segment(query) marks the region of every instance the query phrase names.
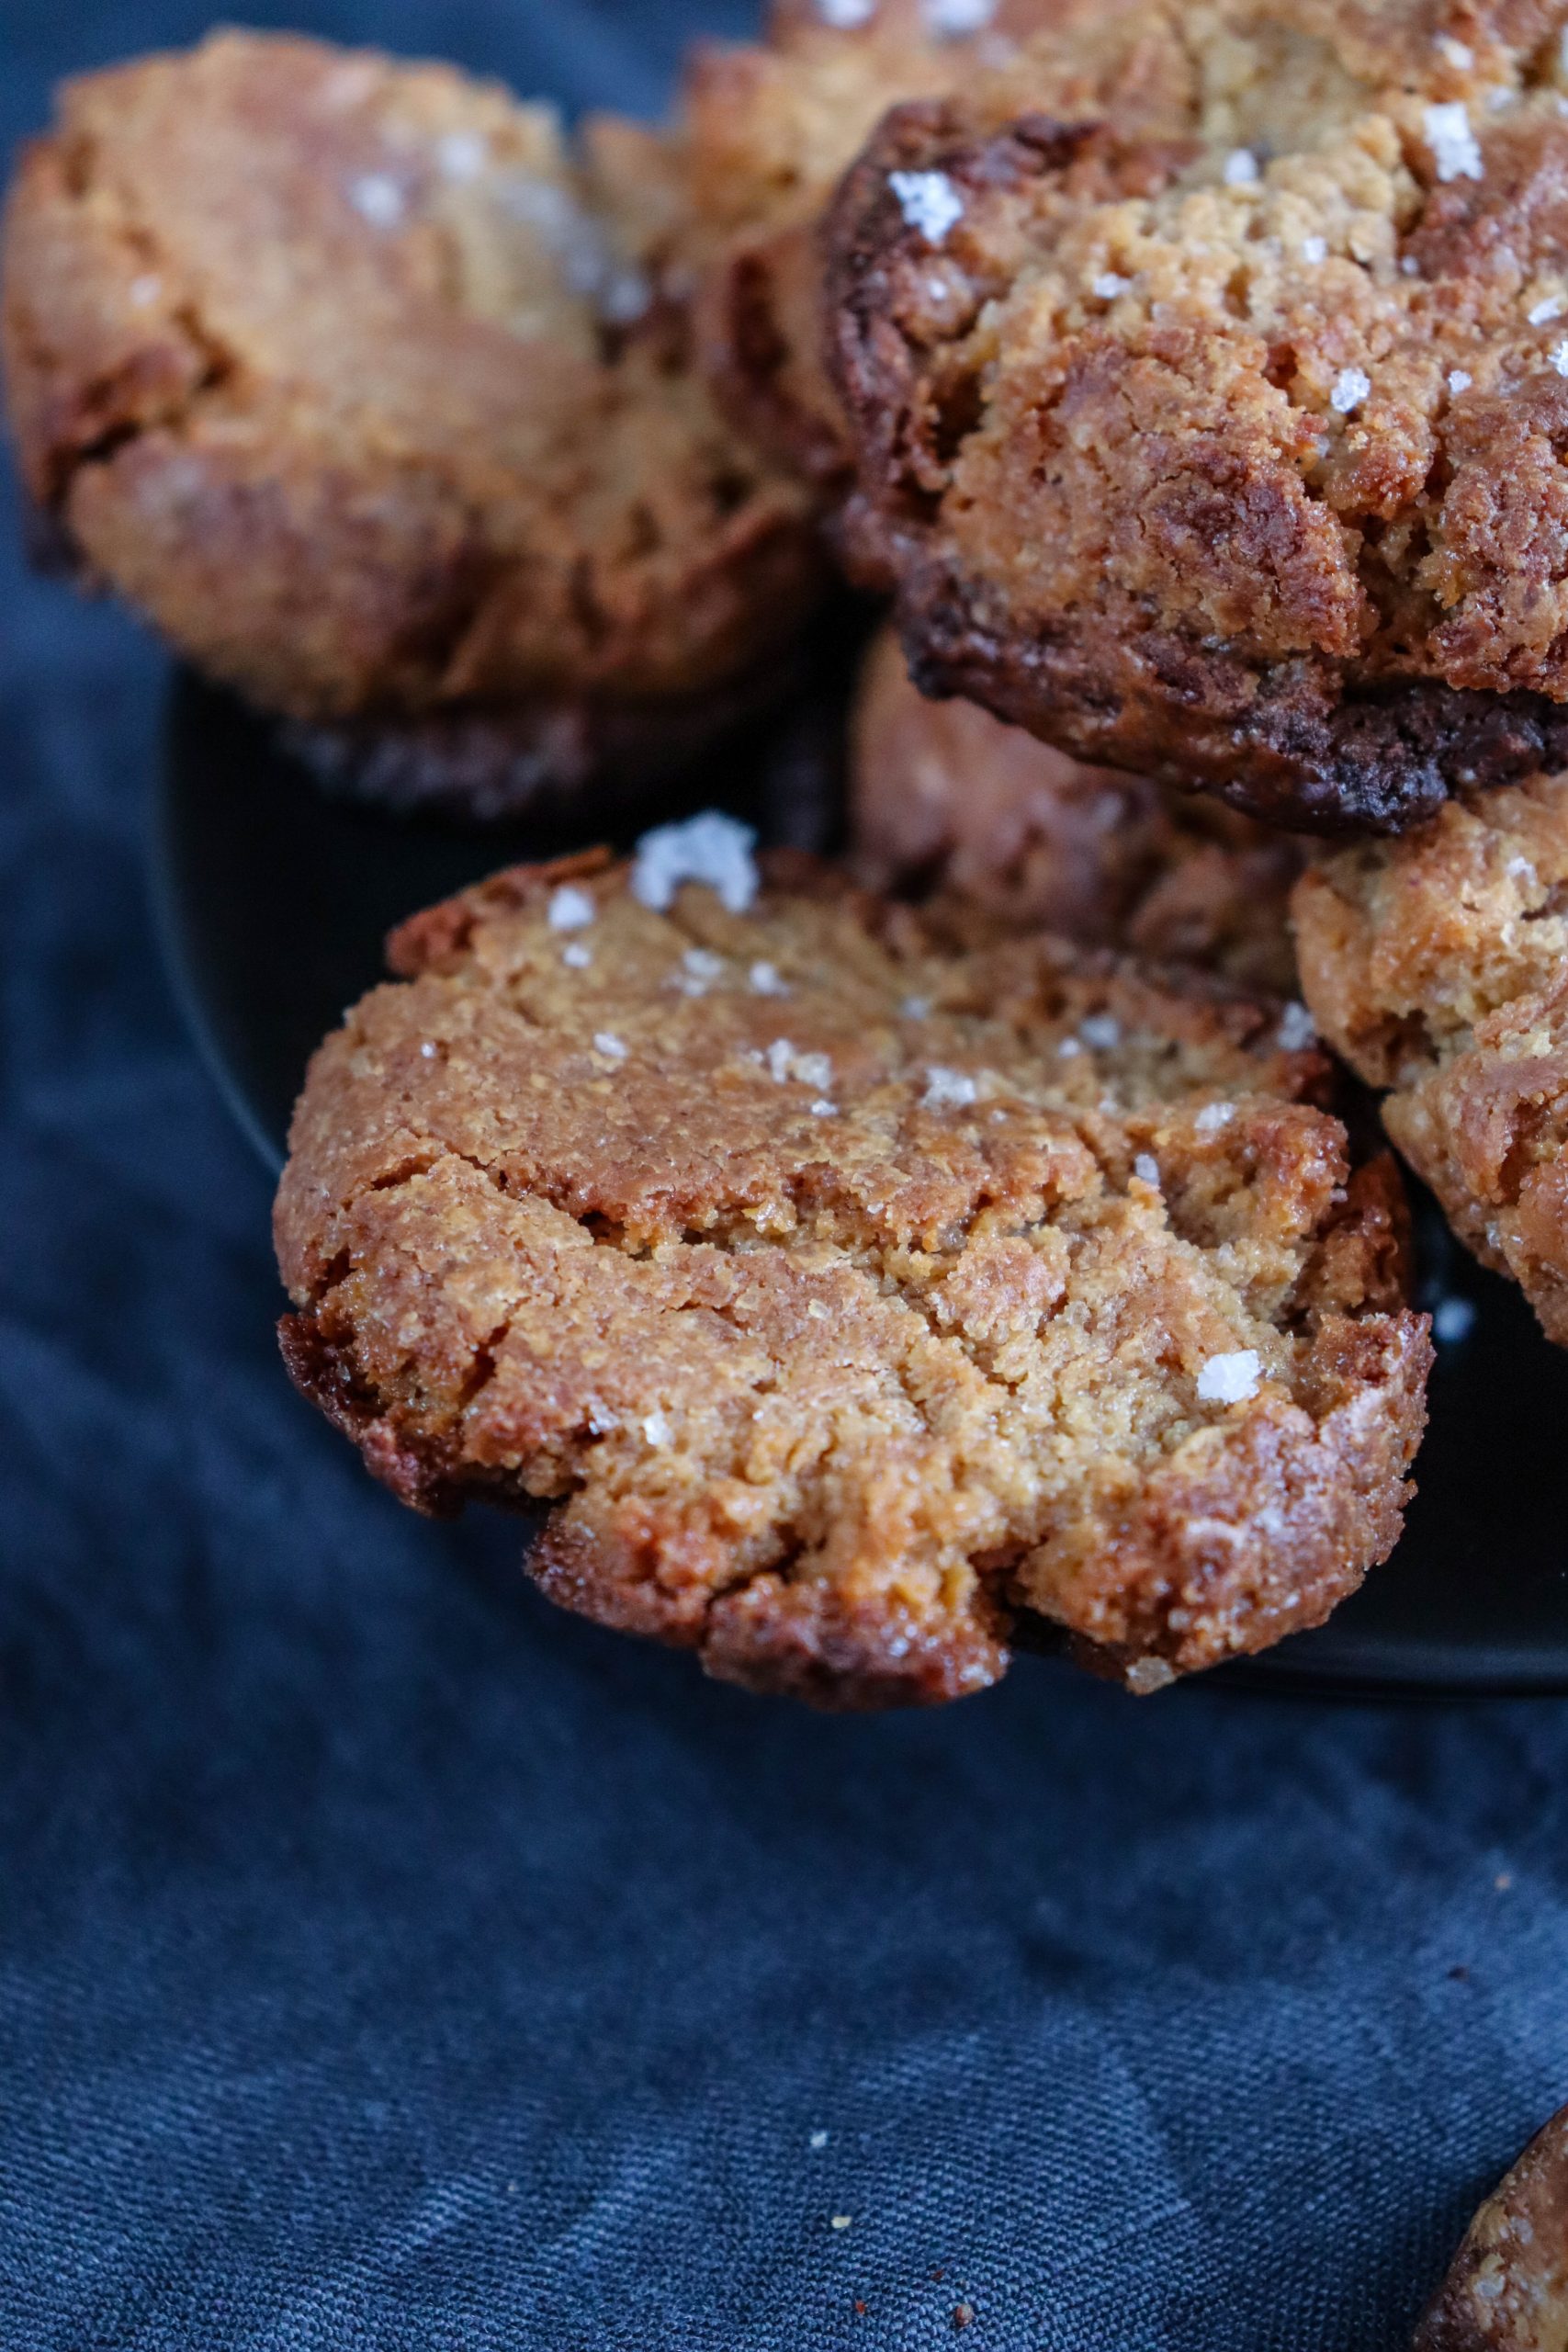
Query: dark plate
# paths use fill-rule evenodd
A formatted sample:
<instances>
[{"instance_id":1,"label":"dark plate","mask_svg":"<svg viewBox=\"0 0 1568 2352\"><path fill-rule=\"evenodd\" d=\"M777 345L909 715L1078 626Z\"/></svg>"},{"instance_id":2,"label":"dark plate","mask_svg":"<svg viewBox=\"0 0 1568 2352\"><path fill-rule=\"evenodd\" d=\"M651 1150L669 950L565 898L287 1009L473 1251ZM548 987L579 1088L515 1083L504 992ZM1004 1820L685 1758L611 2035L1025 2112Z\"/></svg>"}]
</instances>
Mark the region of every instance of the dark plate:
<instances>
[{"instance_id":1,"label":"dark plate","mask_svg":"<svg viewBox=\"0 0 1568 2352\"><path fill-rule=\"evenodd\" d=\"M324 797L278 750L268 729L228 698L183 677L174 688L154 852L156 889L168 962L187 1018L237 1118L272 1168L279 1166L290 1106L312 1046L381 971L381 939L394 922L506 863L581 844L535 826L480 833L388 819ZM1469 1261L1427 1204L1420 1211L1423 1306L1447 1305L1439 1330L1474 1314L1467 1332L1440 1343L1416 1500L1396 1556L1324 1629L1292 1639L1262 1659L1224 1670L1224 1679L1260 1689L1425 1694L1568 1693L1568 1353L1547 1345L1517 1292ZM768 840L829 847L837 820L829 703L805 707L780 734L729 749L682 797L689 807L720 803L753 819Z\"/></svg>"}]
</instances>

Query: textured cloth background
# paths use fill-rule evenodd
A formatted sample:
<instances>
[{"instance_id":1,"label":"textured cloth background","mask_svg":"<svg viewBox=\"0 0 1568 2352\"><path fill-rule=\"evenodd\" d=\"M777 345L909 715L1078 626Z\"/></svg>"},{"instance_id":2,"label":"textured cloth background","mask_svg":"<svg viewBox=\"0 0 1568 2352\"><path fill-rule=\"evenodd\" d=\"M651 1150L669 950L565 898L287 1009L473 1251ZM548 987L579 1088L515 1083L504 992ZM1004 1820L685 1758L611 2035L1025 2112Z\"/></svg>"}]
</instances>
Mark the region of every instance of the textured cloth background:
<instances>
[{"instance_id":1,"label":"textured cloth background","mask_svg":"<svg viewBox=\"0 0 1568 2352\"><path fill-rule=\"evenodd\" d=\"M275 1351L267 1188L175 1023L149 931L142 854L164 673L128 622L23 576L5 527L0 649L6 1134L0 1155L0 2352L924 2352L972 2307L965 2352L1373 2352L1399 2346L1476 2196L1568 2088L1568 1709L1374 1712L1188 1690L1145 1704L1028 1662L999 1692L934 1718L828 1724L705 1684L692 1667L554 1616L525 1589L505 1522L432 1529L401 1513L288 1388ZM322 31L440 51L567 97L656 105L687 25L671 7L485 0L307 7ZM8 137L41 121L54 74L202 29L197 5L0 7L0 113Z\"/></svg>"}]
</instances>

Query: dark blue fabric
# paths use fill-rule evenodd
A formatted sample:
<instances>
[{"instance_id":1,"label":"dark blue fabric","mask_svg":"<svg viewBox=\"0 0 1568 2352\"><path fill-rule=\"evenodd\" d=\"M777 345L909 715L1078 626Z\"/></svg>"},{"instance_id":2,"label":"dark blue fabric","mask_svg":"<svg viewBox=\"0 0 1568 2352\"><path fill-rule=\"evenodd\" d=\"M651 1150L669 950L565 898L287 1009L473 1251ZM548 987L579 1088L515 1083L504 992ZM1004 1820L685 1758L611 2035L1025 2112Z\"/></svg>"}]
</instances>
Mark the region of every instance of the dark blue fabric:
<instances>
[{"instance_id":1,"label":"dark blue fabric","mask_svg":"<svg viewBox=\"0 0 1568 2352\"><path fill-rule=\"evenodd\" d=\"M704 1684L691 1667L554 1616L523 1587L506 1523L434 1530L400 1513L287 1387L273 1348L267 1188L180 1033L156 966L141 863L163 672L129 623L23 577L6 528L0 648L6 1136L0 1155L0 2352L915 2352L951 2342L962 2306L977 2352L1375 2352L1398 2346L1477 2193L1568 2088L1568 1713L1559 1705L1380 1713L1186 1690L1145 1704L1027 1662L1000 1692L935 1718L829 1724ZM685 26L668 7L347 0L303 11L322 30L451 54L570 98L655 102ZM51 74L200 28L197 6L4 6L0 108L9 135L42 119Z\"/></svg>"}]
</instances>

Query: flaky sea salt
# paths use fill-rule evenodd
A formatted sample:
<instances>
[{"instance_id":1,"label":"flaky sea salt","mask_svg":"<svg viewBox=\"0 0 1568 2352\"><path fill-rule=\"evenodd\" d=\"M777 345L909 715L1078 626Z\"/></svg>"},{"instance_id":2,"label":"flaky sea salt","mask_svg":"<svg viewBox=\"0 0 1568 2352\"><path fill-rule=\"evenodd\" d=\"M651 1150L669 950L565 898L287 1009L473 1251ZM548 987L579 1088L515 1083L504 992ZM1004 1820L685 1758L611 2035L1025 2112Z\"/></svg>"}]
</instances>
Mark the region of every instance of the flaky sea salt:
<instances>
[{"instance_id":1,"label":"flaky sea salt","mask_svg":"<svg viewBox=\"0 0 1568 2352\"><path fill-rule=\"evenodd\" d=\"M952 39L971 35L984 28L995 15L997 0L922 0L921 13L928 30L938 38Z\"/></svg>"},{"instance_id":2,"label":"flaky sea salt","mask_svg":"<svg viewBox=\"0 0 1568 2352\"><path fill-rule=\"evenodd\" d=\"M562 951L561 962L570 968L581 970L591 967L592 961L592 952L585 944L575 941L569 944Z\"/></svg>"},{"instance_id":3,"label":"flaky sea salt","mask_svg":"<svg viewBox=\"0 0 1568 2352\"><path fill-rule=\"evenodd\" d=\"M1456 368L1449 372L1447 379L1448 389L1451 396L1457 396L1471 387L1473 379L1470 372L1463 369Z\"/></svg>"},{"instance_id":4,"label":"flaky sea salt","mask_svg":"<svg viewBox=\"0 0 1568 2352\"><path fill-rule=\"evenodd\" d=\"M1528 322L1534 326L1543 324L1562 315L1564 302L1560 295L1546 296L1530 307L1527 314Z\"/></svg>"},{"instance_id":5,"label":"flaky sea salt","mask_svg":"<svg viewBox=\"0 0 1568 2352\"><path fill-rule=\"evenodd\" d=\"M471 182L483 173L489 159L488 142L483 136L470 131L458 131L446 134L436 141L435 154L439 169L447 179L457 184Z\"/></svg>"},{"instance_id":6,"label":"flaky sea salt","mask_svg":"<svg viewBox=\"0 0 1568 2352\"><path fill-rule=\"evenodd\" d=\"M1070 1058L1081 1055L1083 1048L1077 1037L1068 1037L1060 1042L1057 1051L1060 1057Z\"/></svg>"},{"instance_id":7,"label":"flaky sea salt","mask_svg":"<svg viewBox=\"0 0 1568 2352\"><path fill-rule=\"evenodd\" d=\"M901 1016L912 1020L922 1020L928 1017L931 1009L931 999L923 995L910 995L904 998L899 1008Z\"/></svg>"},{"instance_id":8,"label":"flaky sea salt","mask_svg":"<svg viewBox=\"0 0 1568 2352\"><path fill-rule=\"evenodd\" d=\"M1134 1159L1134 1174L1141 1182L1158 1190L1160 1182L1160 1171L1157 1162L1151 1154L1140 1153Z\"/></svg>"},{"instance_id":9,"label":"flaky sea salt","mask_svg":"<svg viewBox=\"0 0 1568 2352\"><path fill-rule=\"evenodd\" d=\"M828 2145L829 2135L828 2130L819 2128L812 2131L808 2136L808 2145L814 2151L819 2151Z\"/></svg>"},{"instance_id":10,"label":"flaky sea salt","mask_svg":"<svg viewBox=\"0 0 1568 2352\"><path fill-rule=\"evenodd\" d=\"M671 1441L672 1433L671 1424L662 1411L657 1410L645 1418L641 1423L642 1432L649 1445L656 1449L667 1447Z\"/></svg>"},{"instance_id":11,"label":"flaky sea salt","mask_svg":"<svg viewBox=\"0 0 1568 2352\"><path fill-rule=\"evenodd\" d=\"M793 1080L823 1091L832 1083L831 1061L827 1055L819 1052L799 1052L786 1037L773 1040L763 1057L764 1064L775 1082L782 1084Z\"/></svg>"},{"instance_id":12,"label":"flaky sea salt","mask_svg":"<svg viewBox=\"0 0 1568 2352\"><path fill-rule=\"evenodd\" d=\"M682 956L682 967L688 977L705 983L720 977L725 969L724 959L713 952L698 947L687 948Z\"/></svg>"},{"instance_id":13,"label":"flaky sea salt","mask_svg":"<svg viewBox=\"0 0 1568 2352\"><path fill-rule=\"evenodd\" d=\"M602 1032L594 1035L592 1042L596 1051L605 1058L617 1062L626 1060L628 1049L623 1040L613 1033Z\"/></svg>"},{"instance_id":14,"label":"flaky sea salt","mask_svg":"<svg viewBox=\"0 0 1568 2352\"><path fill-rule=\"evenodd\" d=\"M1338 413L1348 415L1368 398L1371 390L1371 379L1361 369L1348 367L1339 372L1330 391L1330 405Z\"/></svg>"},{"instance_id":15,"label":"flaky sea salt","mask_svg":"<svg viewBox=\"0 0 1568 2352\"><path fill-rule=\"evenodd\" d=\"M1533 888L1539 886L1539 876L1531 861L1521 855L1516 855L1507 862L1505 870L1507 878L1524 881L1528 888Z\"/></svg>"},{"instance_id":16,"label":"flaky sea salt","mask_svg":"<svg viewBox=\"0 0 1568 2352\"><path fill-rule=\"evenodd\" d=\"M1096 1051L1112 1050L1122 1040L1122 1024L1115 1016L1106 1013L1088 1015L1078 1025L1078 1035L1083 1044Z\"/></svg>"},{"instance_id":17,"label":"flaky sea salt","mask_svg":"<svg viewBox=\"0 0 1568 2352\"><path fill-rule=\"evenodd\" d=\"M888 175L889 185L908 225L918 231L931 245L940 246L964 212L964 201L953 181L944 172L930 171L894 171Z\"/></svg>"},{"instance_id":18,"label":"flaky sea salt","mask_svg":"<svg viewBox=\"0 0 1568 2352\"><path fill-rule=\"evenodd\" d=\"M1444 183L1465 177L1480 180L1483 175L1483 164L1466 107L1461 101L1427 106L1423 119L1424 135L1432 153L1437 177Z\"/></svg>"},{"instance_id":19,"label":"flaky sea salt","mask_svg":"<svg viewBox=\"0 0 1568 2352\"><path fill-rule=\"evenodd\" d=\"M1556 344L1548 356L1550 363L1560 375L1568 377L1568 338Z\"/></svg>"},{"instance_id":20,"label":"flaky sea salt","mask_svg":"<svg viewBox=\"0 0 1568 2352\"><path fill-rule=\"evenodd\" d=\"M352 182L348 191L351 203L365 220L376 227L389 228L398 224L403 217L405 203L402 189L395 179L386 174L366 174Z\"/></svg>"},{"instance_id":21,"label":"flaky sea salt","mask_svg":"<svg viewBox=\"0 0 1568 2352\"><path fill-rule=\"evenodd\" d=\"M1196 1132L1204 1135L1216 1133L1229 1124L1236 1114L1235 1103L1227 1102L1216 1102L1205 1105L1198 1114L1195 1122Z\"/></svg>"},{"instance_id":22,"label":"flaky sea salt","mask_svg":"<svg viewBox=\"0 0 1568 2352\"><path fill-rule=\"evenodd\" d=\"M681 885L689 881L713 889L728 912L744 913L755 898L759 878L752 853L756 838L754 830L718 811L707 811L687 820L654 829L638 841L631 879L632 895L642 904L660 913L669 910Z\"/></svg>"},{"instance_id":23,"label":"flaky sea salt","mask_svg":"<svg viewBox=\"0 0 1568 2352\"><path fill-rule=\"evenodd\" d=\"M765 960L757 960L750 965L749 972L749 984L752 993L766 997L784 997L790 992L773 963Z\"/></svg>"},{"instance_id":24,"label":"flaky sea salt","mask_svg":"<svg viewBox=\"0 0 1568 2352\"><path fill-rule=\"evenodd\" d=\"M926 1088L921 1099L923 1107L936 1108L968 1106L977 1100L978 1088L974 1078L942 1065L928 1066Z\"/></svg>"},{"instance_id":25,"label":"flaky sea salt","mask_svg":"<svg viewBox=\"0 0 1568 2352\"><path fill-rule=\"evenodd\" d=\"M829 1117L837 1114L837 1105L830 1101L824 1098L818 1098L809 1106L810 1115L817 1117Z\"/></svg>"},{"instance_id":26,"label":"flaky sea salt","mask_svg":"<svg viewBox=\"0 0 1568 2352\"><path fill-rule=\"evenodd\" d=\"M568 931L585 927L596 921L596 903L591 894L573 885L560 885L554 892L548 903L547 919L551 929Z\"/></svg>"},{"instance_id":27,"label":"flaky sea salt","mask_svg":"<svg viewBox=\"0 0 1568 2352\"><path fill-rule=\"evenodd\" d=\"M1468 44L1447 33L1435 35L1435 45L1446 61L1459 72L1468 71L1473 63L1473 52Z\"/></svg>"},{"instance_id":28,"label":"flaky sea salt","mask_svg":"<svg viewBox=\"0 0 1568 2352\"><path fill-rule=\"evenodd\" d=\"M1327 256L1327 240L1320 235L1311 235L1303 239L1300 249L1302 259L1310 265L1321 264Z\"/></svg>"},{"instance_id":29,"label":"flaky sea salt","mask_svg":"<svg viewBox=\"0 0 1568 2352\"><path fill-rule=\"evenodd\" d=\"M1113 272L1107 272L1100 275L1092 281L1091 291L1098 298L1108 301L1115 300L1130 288L1133 280Z\"/></svg>"},{"instance_id":30,"label":"flaky sea salt","mask_svg":"<svg viewBox=\"0 0 1568 2352\"><path fill-rule=\"evenodd\" d=\"M132 306L138 308L151 307L158 301L163 292L163 279L155 274L144 274L132 280L128 289L128 299Z\"/></svg>"},{"instance_id":31,"label":"flaky sea salt","mask_svg":"<svg viewBox=\"0 0 1568 2352\"><path fill-rule=\"evenodd\" d=\"M1258 166L1256 156L1248 149L1236 149L1228 155L1224 165L1224 177L1226 185L1236 187L1249 186L1258 180Z\"/></svg>"},{"instance_id":32,"label":"flaky sea salt","mask_svg":"<svg viewBox=\"0 0 1568 2352\"><path fill-rule=\"evenodd\" d=\"M1277 1031L1278 1043L1286 1051L1303 1051L1312 1046L1316 1040L1316 1027L1311 1012L1303 1003L1293 1001L1286 1003L1280 1014Z\"/></svg>"},{"instance_id":33,"label":"flaky sea salt","mask_svg":"<svg viewBox=\"0 0 1568 2352\"><path fill-rule=\"evenodd\" d=\"M835 29L845 30L856 28L869 21L874 13L876 0L816 0L817 14L821 21Z\"/></svg>"},{"instance_id":34,"label":"flaky sea salt","mask_svg":"<svg viewBox=\"0 0 1568 2352\"><path fill-rule=\"evenodd\" d=\"M1202 1400L1227 1404L1248 1400L1257 1393L1261 1372L1260 1360L1256 1351L1246 1350L1213 1356L1201 1367L1196 1383L1198 1395Z\"/></svg>"}]
</instances>

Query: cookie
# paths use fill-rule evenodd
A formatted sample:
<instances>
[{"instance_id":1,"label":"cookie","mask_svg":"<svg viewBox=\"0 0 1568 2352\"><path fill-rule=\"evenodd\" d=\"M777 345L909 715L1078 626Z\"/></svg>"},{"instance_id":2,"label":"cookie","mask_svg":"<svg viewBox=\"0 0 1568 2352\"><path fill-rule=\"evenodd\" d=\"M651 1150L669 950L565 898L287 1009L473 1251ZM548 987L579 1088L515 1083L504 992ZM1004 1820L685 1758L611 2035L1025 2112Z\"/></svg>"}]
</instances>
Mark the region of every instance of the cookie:
<instances>
[{"instance_id":1,"label":"cookie","mask_svg":"<svg viewBox=\"0 0 1568 2352\"><path fill-rule=\"evenodd\" d=\"M858 893L827 868L788 853L758 877L744 829L713 815L647 838L631 865L593 855L508 873L411 922L390 943L401 983L374 990L317 1054L297 1114L276 1219L290 1371L404 1500L435 1510L477 1495L555 1505L529 1566L547 1595L599 1621L694 1649L716 1676L838 1706L947 1700L996 1679L1019 1611L1053 1619L1139 1690L1318 1623L1395 1541L1423 1411L1427 1325L1402 1306L1400 1207L1389 1164L1350 1175L1341 1126L1312 1103L1326 1065L1279 1043L1277 1014L1193 978L1184 987L1042 935L951 948L914 913Z\"/></svg>"},{"instance_id":2,"label":"cookie","mask_svg":"<svg viewBox=\"0 0 1568 2352\"><path fill-rule=\"evenodd\" d=\"M609 745L621 766L664 759L767 686L818 589L819 562L803 495L725 426L693 366L688 322L632 264L626 223L593 197L554 115L440 66L407 65L307 40L224 33L186 55L152 58L66 85L56 129L22 157L6 227L4 335L12 419L28 485L94 581L118 589L186 657L261 705L397 763L398 728L420 730L403 763L437 798L446 737L462 741L451 796L472 798L486 744L513 776L512 807L558 773L575 783Z\"/></svg>"},{"instance_id":3,"label":"cookie","mask_svg":"<svg viewBox=\"0 0 1568 2352\"><path fill-rule=\"evenodd\" d=\"M1090 944L1116 945L1154 962L1193 965L1225 975L1242 987L1294 999L1297 983L1287 916L1290 888L1303 863L1298 843L1204 797L1178 793L1122 772L1086 766L964 700L930 701L912 685L896 635L885 631L868 655L852 719L851 799L853 865L873 888L952 893L1010 925L1048 928Z\"/></svg>"},{"instance_id":4,"label":"cookie","mask_svg":"<svg viewBox=\"0 0 1568 2352\"><path fill-rule=\"evenodd\" d=\"M1550 1338L1568 1345L1568 775L1453 798L1427 825L1399 841L1349 846L1322 859L1298 883L1292 905L1303 994L1323 1034L1367 1082L1386 1091L1383 1123L1404 1158L1435 1192L1457 1234L1483 1263L1512 1276L1525 1291Z\"/></svg>"},{"instance_id":5,"label":"cookie","mask_svg":"<svg viewBox=\"0 0 1568 2352\"><path fill-rule=\"evenodd\" d=\"M983 92L895 109L845 179L827 232L832 357L857 451L852 539L872 576L893 576L909 662L923 686L965 695L1082 759L1210 790L1254 814L1294 828L1400 830L1464 784L1508 782L1568 756L1568 138L1558 11L1536 6L1244 8L1222 5L1111 18L1106 40L1140 23L1188 54L1158 104L1124 102L1110 68L1098 111L1068 113L1047 93L1003 121Z\"/></svg>"},{"instance_id":6,"label":"cookie","mask_svg":"<svg viewBox=\"0 0 1568 2352\"><path fill-rule=\"evenodd\" d=\"M853 453L840 403L824 366L819 228L838 180L894 102L984 89L994 109L1010 86L1029 104L1049 82L1064 107L1084 107L1098 98L1104 9L1093 13L1084 0L775 0L760 43L699 42L687 63L673 135L628 149L622 127L612 124L595 159L613 186L637 192L674 170L681 195L663 203L661 230L651 242L659 267L685 272L694 288L705 367L728 412L761 448L784 456L833 503L848 483ZM1145 45L1138 62L1152 84L1170 69ZM1135 72L1119 75L1129 105Z\"/></svg>"},{"instance_id":7,"label":"cookie","mask_svg":"<svg viewBox=\"0 0 1568 2352\"><path fill-rule=\"evenodd\" d=\"M1568 2109L1563 2109L1545 2125L1477 2213L1436 2297L1416 2331L1411 2352L1557 2352L1568 2340Z\"/></svg>"}]
</instances>

